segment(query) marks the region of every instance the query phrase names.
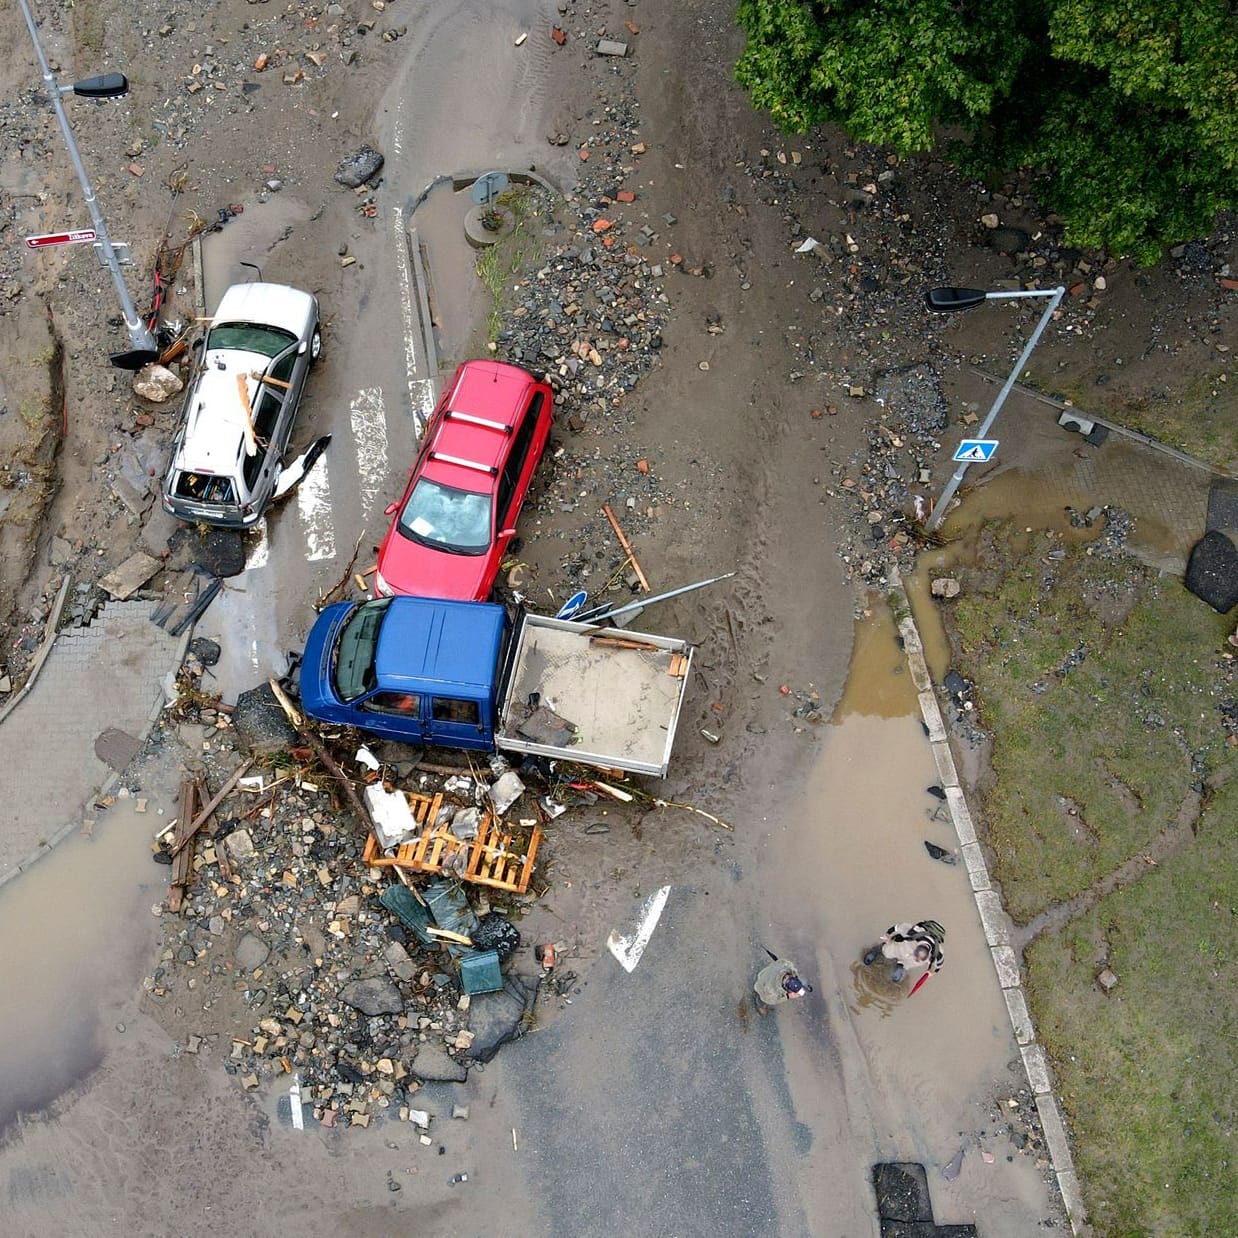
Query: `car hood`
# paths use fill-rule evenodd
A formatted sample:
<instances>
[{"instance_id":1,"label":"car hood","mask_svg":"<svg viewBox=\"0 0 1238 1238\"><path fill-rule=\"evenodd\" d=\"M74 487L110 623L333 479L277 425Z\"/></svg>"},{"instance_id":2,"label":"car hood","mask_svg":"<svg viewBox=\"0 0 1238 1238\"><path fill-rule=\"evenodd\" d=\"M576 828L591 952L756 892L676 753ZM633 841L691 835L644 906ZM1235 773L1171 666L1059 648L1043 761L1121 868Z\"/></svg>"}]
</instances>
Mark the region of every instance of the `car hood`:
<instances>
[{"instance_id":1,"label":"car hood","mask_svg":"<svg viewBox=\"0 0 1238 1238\"><path fill-rule=\"evenodd\" d=\"M429 548L402 534L394 520L378 552L378 569L390 589L397 594L466 601L486 601L493 581L486 576L492 561L489 552L478 555L456 555Z\"/></svg>"},{"instance_id":2,"label":"car hood","mask_svg":"<svg viewBox=\"0 0 1238 1238\"><path fill-rule=\"evenodd\" d=\"M334 691L331 672L331 658L339 630L357 603L343 602L328 607L319 614L307 637L300 672L300 695L304 711L312 716L326 716L330 720L330 710L340 708L341 704Z\"/></svg>"},{"instance_id":3,"label":"car hood","mask_svg":"<svg viewBox=\"0 0 1238 1238\"><path fill-rule=\"evenodd\" d=\"M265 323L287 330L300 338L304 337L317 312L317 301L311 294L286 285L269 283L254 282L231 286L222 297L213 319L215 325L230 322L246 322Z\"/></svg>"}]
</instances>

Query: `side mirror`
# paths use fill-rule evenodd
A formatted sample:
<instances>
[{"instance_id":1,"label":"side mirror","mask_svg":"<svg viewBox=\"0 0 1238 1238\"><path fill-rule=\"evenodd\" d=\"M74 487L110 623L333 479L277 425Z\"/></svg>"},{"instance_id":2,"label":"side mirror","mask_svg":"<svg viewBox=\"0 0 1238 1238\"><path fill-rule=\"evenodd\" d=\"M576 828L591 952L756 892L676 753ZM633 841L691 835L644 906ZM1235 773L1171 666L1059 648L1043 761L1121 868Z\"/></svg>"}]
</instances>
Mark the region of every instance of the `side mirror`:
<instances>
[{"instance_id":1,"label":"side mirror","mask_svg":"<svg viewBox=\"0 0 1238 1238\"><path fill-rule=\"evenodd\" d=\"M393 503L384 508L384 514L391 517L398 509L398 503Z\"/></svg>"},{"instance_id":2,"label":"side mirror","mask_svg":"<svg viewBox=\"0 0 1238 1238\"><path fill-rule=\"evenodd\" d=\"M516 528L513 527L502 530L499 534L499 539L509 539L515 536L517 532Z\"/></svg>"},{"instance_id":3,"label":"side mirror","mask_svg":"<svg viewBox=\"0 0 1238 1238\"><path fill-rule=\"evenodd\" d=\"M958 312L972 308L984 302L987 298L986 291L968 288L942 287L925 290L924 303L929 312L942 313Z\"/></svg>"}]
</instances>

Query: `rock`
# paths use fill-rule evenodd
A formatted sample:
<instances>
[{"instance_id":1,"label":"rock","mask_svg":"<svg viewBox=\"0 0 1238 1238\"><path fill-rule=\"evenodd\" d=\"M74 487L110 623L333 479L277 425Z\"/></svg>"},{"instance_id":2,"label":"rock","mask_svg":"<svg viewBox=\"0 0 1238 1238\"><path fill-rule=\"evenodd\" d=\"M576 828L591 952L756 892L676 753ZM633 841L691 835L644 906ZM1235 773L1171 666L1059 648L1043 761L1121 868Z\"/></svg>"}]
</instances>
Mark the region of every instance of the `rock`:
<instances>
[{"instance_id":1,"label":"rock","mask_svg":"<svg viewBox=\"0 0 1238 1238\"><path fill-rule=\"evenodd\" d=\"M413 1061L409 1067L411 1073L417 1078L427 1082L454 1082L458 1083L466 1081L468 1073L467 1066L449 1055L444 1048L436 1044L427 1043L420 1046Z\"/></svg>"},{"instance_id":2,"label":"rock","mask_svg":"<svg viewBox=\"0 0 1238 1238\"><path fill-rule=\"evenodd\" d=\"M1101 971L1097 977L1097 982L1103 991L1107 994L1113 990L1118 983L1118 977L1107 967Z\"/></svg>"},{"instance_id":3,"label":"rock","mask_svg":"<svg viewBox=\"0 0 1238 1238\"><path fill-rule=\"evenodd\" d=\"M232 860L238 864L253 858L257 853L251 836L246 829L240 828L227 835L224 840L224 844Z\"/></svg>"},{"instance_id":4,"label":"rock","mask_svg":"<svg viewBox=\"0 0 1238 1238\"><path fill-rule=\"evenodd\" d=\"M194 656L203 667L208 667L216 665L220 659L222 651L218 642L204 637L195 637L188 646L188 652Z\"/></svg>"},{"instance_id":5,"label":"rock","mask_svg":"<svg viewBox=\"0 0 1238 1238\"><path fill-rule=\"evenodd\" d=\"M384 978L375 977L351 982L340 993L340 1000L370 1017L387 1014L401 1014L404 1010L404 1002L397 987L390 981Z\"/></svg>"},{"instance_id":6,"label":"rock","mask_svg":"<svg viewBox=\"0 0 1238 1238\"><path fill-rule=\"evenodd\" d=\"M495 951L501 961L505 961L519 945L521 940L519 931L511 921L496 913L490 913L480 918L478 925L471 935L473 942L478 949Z\"/></svg>"},{"instance_id":7,"label":"rock","mask_svg":"<svg viewBox=\"0 0 1238 1238\"><path fill-rule=\"evenodd\" d=\"M145 366L136 373L133 382L134 394L153 403L163 403L182 390L185 385L177 374L157 363L152 363Z\"/></svg>"},{"instance_id":8,"label":"rock","mask_svg":"<svg viewBox=\"0 0 1238 1238\"><path fill-rule=\"evenodd\" d=\"M234 953L234 957L238 967L242 971L248 973L255 971L265 963L270 954L270 948L263 940L252 933L246 933L239 942Z\"/></svg>"},{"instance_id":9,"label":"rock","mask_svg":"<svg viewBox=\"0 0 1238 1238\"><path fill-rule=\"evenodd\" d=\"M239 740L253 754L264 754L282 751L296 744L298 736L268 684L244 692L238 697L232 717L232 723Z\"/></svg>"},{"instance_id":10,"label":"rock","mask_svg":"<svg viewBox=\"0 0 1238 1238\"><path fill-rule=\"evenodd\" d=\"M416 978L417 968L404 946L398 942L392 941L385 948L383 954L384 959L391 971L401 980L410 983Z\"/></svg>"},{"instance_id":11,"label":"rock","mask_svg":"<svg viewBox=\"0 0 1238 1238\"><path fill-rule=\"evenodd\" d=\"M469 1012L469 1028L474 1034L473 1042L467 1051L467 1058L485 1063L491 1060L501 1045L522 1035L525 1029L526 1014L532 1010L537 995L539 980L537 976L526 976L513 972L506 979L503 989L493 993L473 995Z\"/></svg>"},{"instance_id":12,"label":"rock","mask_svg":"<svg viewBox=\"0 0 1238 1238\"><path fill-rule=\"evenodd\" d=\"M368 145L363 145L357 152L343 160L338 167L334 178L337 183L349 188L357 188L367 183L377 174L384 164L384 156Z\"/></svg>"},{"instance_id":13,"label":"rock","mask_svg":"<svg viewBox=\"0 0 1238 1238\"><path fill-rule=\"evenodd\" d=\"M1224 614L1238 604L1238 548L1235 544L1235 533L1213 529L1196 543L1190 554L1185 579L1186 588L1219 613Z\"/></svg>"},{"instance_id":14,"label":"rock","mask_svg":"<svg viewBox=\"0 0 1238 1238\"><path fill-rule=\"evenodd\" d=\"M960 583L955 578L938 578L931 581L930 589L932 597L943 599L951 599L959 596L961 589Z\"/></svg>"},{"instance_id":15,"label":"rock","mask_svg":"<svg viewBox=\"0 0 1238 1238\"><path fill-rule=\"evenodd\" d=\"M985 238L987 245L998 253L1013 254L1024 252L1031 247L1031 235L1021 228L1005 226L1003 227L993 226Z\"/></svg>"}]
</instances>

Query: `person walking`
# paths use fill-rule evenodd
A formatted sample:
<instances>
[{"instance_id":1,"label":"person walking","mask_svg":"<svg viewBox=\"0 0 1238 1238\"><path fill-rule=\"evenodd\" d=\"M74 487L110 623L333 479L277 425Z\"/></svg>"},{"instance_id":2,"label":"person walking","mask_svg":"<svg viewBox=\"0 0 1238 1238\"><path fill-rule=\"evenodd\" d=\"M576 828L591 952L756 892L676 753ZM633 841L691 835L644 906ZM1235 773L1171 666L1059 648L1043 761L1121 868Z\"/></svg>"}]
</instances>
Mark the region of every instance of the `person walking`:
<instances>
[{"instance_id":1,"label":"person walking","mask_svg":"<svg viewBox=\"0 0 1238 1238\"><path fill-rule=\"evenodd\" d=\"M912 990L913 994L927 976L939 971L944 962L944 928L934 920L924 920L911 923L896 923L880 936L879 943L865 952L863 962L868 967L879 957L884 957L894 963L889 978L896 984L900 983L912 972L922 972Z\"/></svg>"},{"instance_id":2,"label":"person walking","mask_svg":"<svg viewBox=\"0 0 1238 1238\"><path fill-rule=\"evenodd\" d=\"M811 986L802 981L794 964L788 960L779 958L767 949L772 961L759 971L753 985L758 1013L765 1016L775 1007L784 1002L801 999L813 991Z\"/></svg>"}]
</instances>

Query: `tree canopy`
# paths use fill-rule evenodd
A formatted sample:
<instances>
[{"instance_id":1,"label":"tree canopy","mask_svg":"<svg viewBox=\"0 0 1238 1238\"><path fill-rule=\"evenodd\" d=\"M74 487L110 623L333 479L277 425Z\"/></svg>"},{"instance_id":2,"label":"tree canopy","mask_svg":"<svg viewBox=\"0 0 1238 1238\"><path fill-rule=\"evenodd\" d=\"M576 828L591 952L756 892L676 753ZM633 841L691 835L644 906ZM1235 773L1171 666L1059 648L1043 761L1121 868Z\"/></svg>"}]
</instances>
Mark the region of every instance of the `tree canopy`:
<instances>
[{"instance_id":1,"label":"tree canopy","mask_svg":"<svg viewBox=\"0 0 1238 1238\"><path fill-rule=\"evenodd\" d=\"M739 0L737 17L748 38L735 73L754 101L787 132L803 132L820 123L836 123L855 139L891 147L901 155L938 148L940 133L951 130L967 136L945 145L944 153L969 174L987 178L1027 167L1037 174L1041 201L1063 217L1067 242L1156 261L1167 246L1211 232L1218 210L1238 206L1238 7L1228 0Z\"/></svg>"}]
</instances>

